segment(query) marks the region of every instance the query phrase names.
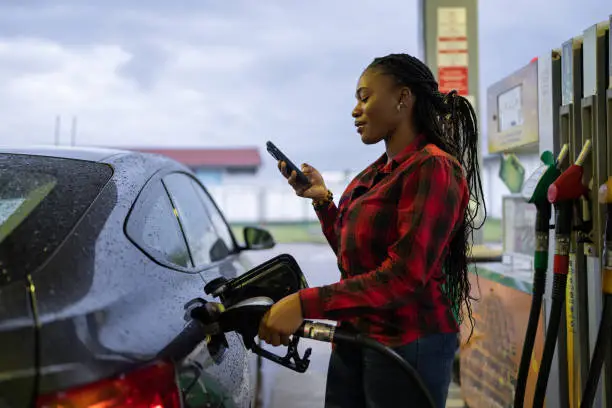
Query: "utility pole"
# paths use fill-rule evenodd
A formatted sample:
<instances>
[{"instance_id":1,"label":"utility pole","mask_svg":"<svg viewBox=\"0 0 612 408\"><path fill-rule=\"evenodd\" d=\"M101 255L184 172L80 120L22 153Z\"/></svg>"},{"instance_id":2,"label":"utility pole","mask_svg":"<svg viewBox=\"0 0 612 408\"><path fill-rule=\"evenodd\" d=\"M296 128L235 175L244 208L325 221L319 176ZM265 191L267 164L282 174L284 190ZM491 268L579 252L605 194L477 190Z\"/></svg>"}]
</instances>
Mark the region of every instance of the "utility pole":
<instances>
[{"instance_id":1,"label":"utility pole","mask_svg":"<svg viewBox=\"0 0 612 408\"><path fill-rule=\"evenodd\" d=\"M76 144L76 140L77 122L77 117L75 116L74 115L72 120L71 137L71 146L75 146Z\"/></svg>"},{"instance_id":2,"label":"utility pole","mask_svg":"<svg viewBox=\"0 0 612 408\"><path fill-rule=\"evenodd\" d=\"M56 116L55 127L55 145L58 146L60 145L60 135L61 119L59 115Z\"/></svg>"}]
</instances>

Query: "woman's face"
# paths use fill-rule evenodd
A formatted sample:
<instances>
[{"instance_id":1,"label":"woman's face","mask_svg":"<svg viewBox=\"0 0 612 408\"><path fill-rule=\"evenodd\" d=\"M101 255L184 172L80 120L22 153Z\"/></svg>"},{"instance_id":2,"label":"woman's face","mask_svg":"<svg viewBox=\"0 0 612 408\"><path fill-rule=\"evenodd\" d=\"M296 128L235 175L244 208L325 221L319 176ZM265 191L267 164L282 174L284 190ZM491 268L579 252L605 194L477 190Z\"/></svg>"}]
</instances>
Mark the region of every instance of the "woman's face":
<instances>
[{"instance_id":1,"label":"woman's face","mask_svg":"<svg viewBox=\"0 0 612 408\"><path fill-rule=\"evenodd\" d=\"M401 122L408 119L407 113L411 107L406 100L406 89L401 89L395 85L391 76L381 74L367 69L361 76L358 83L356 94L357 103L352 113L357 131L361 136L362 142L366 144L375 144L393 134Z\"/></svg>"}]
</instances>

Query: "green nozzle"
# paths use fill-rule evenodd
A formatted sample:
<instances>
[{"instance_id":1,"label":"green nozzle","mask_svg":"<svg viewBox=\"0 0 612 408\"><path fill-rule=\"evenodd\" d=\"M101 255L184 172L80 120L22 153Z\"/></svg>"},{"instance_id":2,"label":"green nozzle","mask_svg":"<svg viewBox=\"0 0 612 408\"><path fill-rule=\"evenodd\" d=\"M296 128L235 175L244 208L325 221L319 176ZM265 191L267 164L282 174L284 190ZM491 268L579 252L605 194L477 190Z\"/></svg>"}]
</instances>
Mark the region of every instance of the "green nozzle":
<instances>
[{"instance_id":1,"label":"green nozzle","mask_svg":"<svg viewBox=\"0 0 612 408\"><path fill-rule=\"evenodd\" d=\"M551 152L547 150L542 153L541 158L542 163L546 165L554 165L555 163L555 158L552 152Z\"/></svg>"},{"instance_id":2,"label":"green nozzle","mask_svg":"<svg viewBox=\"0 0 612 408\"><path fill-rule=\"evenodd\" d=\"M537 204L547 201L547 194L549 186L558 178L561 173L559 169L556 166L554 155L549 151L542 152L541 159L543 165L536 170L527 180L524 185L522 193L523 198L530 203Z\"/></svg>"}]
</instances>

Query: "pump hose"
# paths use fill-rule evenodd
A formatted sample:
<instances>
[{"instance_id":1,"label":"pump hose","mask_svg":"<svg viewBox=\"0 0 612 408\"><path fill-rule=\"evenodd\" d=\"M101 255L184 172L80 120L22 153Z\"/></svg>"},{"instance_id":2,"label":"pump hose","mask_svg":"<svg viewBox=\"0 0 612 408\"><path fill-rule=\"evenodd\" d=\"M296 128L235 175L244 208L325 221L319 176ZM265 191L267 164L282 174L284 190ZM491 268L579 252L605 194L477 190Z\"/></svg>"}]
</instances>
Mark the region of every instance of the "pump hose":
<instances>
[{"instance_id":1,"label":"pump hose","mask_svg":"<svg viewBox=\"0 0 612 408\"><path fill-rule=\"evenodd\" d=\"M373 350L391 359L414 381L415 381L432 408L436 407L435 403L427 387L423 382L417 371L408 362L392 349L370 338L366 337L361 334L352 335L344 333L341 331L335 333L334 338L334 342L337 344L346 343L353 344Z\"/></svg>"},{"instance_id":2,"label":"pump hose","mask_svg":"<svg viewBox=\"0 0 612 408\"><path fill-rule=\"evenodd\" d=\"M547 331L545 341L539 374L537 380L533 404L533 408L539 408L543 407L551 368L557 340L559 332L560 323L565 302L567 279L567 275L562 273L555 273L553 280L552 302L550 316L550 320Z\"/></svg>"},{"instance_id":3,"label":"pump hose","mask_svg":"<svg viewBox=\"0 0 612 408\"><path fill-rule=\"evenodd\" d=\"M533 290L533 294L530 312L527 329L525 335L524 344L519 367L514 402L514 408L522 408L524 404L524 399L530 364L536 336L541 310L542 301L545 290L546 280L546 269L536 268L534 273Z\"/></svg>"},{"instance_id":4,"label":"pump hose","mask_svg":"<svg viewBox=\"0 0 612 408\"><path fill-rule=\"evenodd\" d=\"M296 334L301 337L338 344L350 344L376 351L394 361L418 386L426 400L430 408L437 408L433 398L427 387L418 373L413 366L392 349L360 333L355 333L327 324L317 322L305 321Z\"/></svg>"},{"instance_id":5,"label":"pump hose","mask_svg":"<svg viewBox=\"0 0 612 408\"><path fill-rule=\"evenodd\" d=\"M590 367L580 408L586 408L592 407L595 399L602 369L606 353L612 339L612 295L606 294L604 298L604 306L598 335Z\"/></svg>"}]
</instances>

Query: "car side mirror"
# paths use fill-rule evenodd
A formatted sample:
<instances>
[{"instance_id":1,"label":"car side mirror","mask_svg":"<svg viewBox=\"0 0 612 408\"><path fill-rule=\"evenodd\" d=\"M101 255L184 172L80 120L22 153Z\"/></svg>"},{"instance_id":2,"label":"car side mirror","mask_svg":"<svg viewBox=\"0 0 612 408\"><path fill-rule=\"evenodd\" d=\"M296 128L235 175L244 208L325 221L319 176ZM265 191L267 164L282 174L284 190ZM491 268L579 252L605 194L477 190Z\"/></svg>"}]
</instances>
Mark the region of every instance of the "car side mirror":
<instances>
[{"instance_id":1,"label":"car side mirror","mask_svg":"<svg viewBox=\"0 0 612 408\"><path fill-rule=\"evenodd\" d=\"M247 249L258 250L265 249L269 249L274 247L276 243L270 232L264 229L259 228L255 227L244 227L244 239Z\"/></svg>"}]
</instances>

